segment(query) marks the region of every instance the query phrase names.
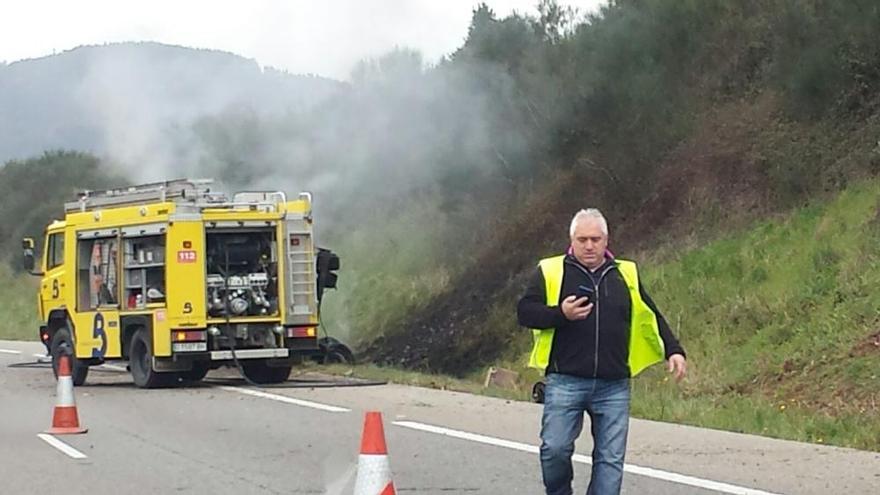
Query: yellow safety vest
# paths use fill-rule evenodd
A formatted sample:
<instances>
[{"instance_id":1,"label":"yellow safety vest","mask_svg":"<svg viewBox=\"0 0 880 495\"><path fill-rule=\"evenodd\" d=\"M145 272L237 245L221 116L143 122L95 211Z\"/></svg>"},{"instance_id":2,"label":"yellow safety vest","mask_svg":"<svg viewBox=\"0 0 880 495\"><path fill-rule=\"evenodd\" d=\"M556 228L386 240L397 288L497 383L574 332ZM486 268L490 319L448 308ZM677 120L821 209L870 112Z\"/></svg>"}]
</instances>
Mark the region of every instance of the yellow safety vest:
<instances>
[{"instance_id":1,"label":"yellow safety vest","mask_svg":"<svg viewBox=\"0 0 880 495\"><path fill-rule=\"evenodd\" d=\"M628 364L633 377L648 367L665 359L665 350L660 334L656 315L640 296L637 267L634 262L617 259L614 261L629 290L632 309L629 342ZM564 271L565 254L541 260L539 264L545 282L546 304L553 307L558 306ZM555 329L532 329L534 342L529 361L529 367L545 370L548 365Z\"/></svg>"}]
</instances>

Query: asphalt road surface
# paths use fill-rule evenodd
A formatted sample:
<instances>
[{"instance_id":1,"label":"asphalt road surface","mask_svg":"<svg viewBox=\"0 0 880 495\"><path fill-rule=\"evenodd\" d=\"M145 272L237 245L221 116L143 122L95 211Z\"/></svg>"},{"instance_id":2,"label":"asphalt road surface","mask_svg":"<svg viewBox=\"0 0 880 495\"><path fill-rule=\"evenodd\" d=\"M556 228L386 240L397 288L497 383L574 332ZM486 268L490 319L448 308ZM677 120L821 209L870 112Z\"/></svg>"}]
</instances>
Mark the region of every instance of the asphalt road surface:
<instances>
[{"instance_id":1,"label":"asphalt road surface","mask_svg":"<svg viewBox=\"0 0 880 495\"><path fill-rule=\"evenodd\" d=\"M121 367L93 367L86 385L75 389L80 421L90 432L76 436L37 436L50 425L56 387L49 365L36 363L41 344L0 341L0 493L19 494L191 493L348 494L353 492L364 412L377 409L383 413L390 462L397 493L442 494L542 494L537 453L541 406L451 392L393 385L365 387L253 389L221 372L212 372L206 384L185 388L140 391ZM880 493L880 454L784 441L632 419L623 493L630 494L873 494ZM589 476L589 434L578 442L575 469L575 493L584 493Z\"/></svg>"}]
</instances>

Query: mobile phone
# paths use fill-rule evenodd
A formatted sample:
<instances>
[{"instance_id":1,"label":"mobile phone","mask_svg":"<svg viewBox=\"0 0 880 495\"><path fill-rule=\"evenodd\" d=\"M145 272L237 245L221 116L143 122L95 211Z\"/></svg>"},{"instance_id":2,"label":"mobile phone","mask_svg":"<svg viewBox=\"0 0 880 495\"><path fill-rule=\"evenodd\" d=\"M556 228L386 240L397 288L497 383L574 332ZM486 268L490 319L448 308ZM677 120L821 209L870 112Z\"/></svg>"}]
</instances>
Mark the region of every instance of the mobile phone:
<instances>
[{"instance_id":1,"label":"mobile phone","mask_svg":"<svg viewBox=\"0 0 880 495\"><path fill-rule=\"evenodd\" d=\"M578 285L575 295L578 299L585 297L587 297L586 305L594 302L594 289L591 287L583 285Z\"/></svg>"}]
</instances>

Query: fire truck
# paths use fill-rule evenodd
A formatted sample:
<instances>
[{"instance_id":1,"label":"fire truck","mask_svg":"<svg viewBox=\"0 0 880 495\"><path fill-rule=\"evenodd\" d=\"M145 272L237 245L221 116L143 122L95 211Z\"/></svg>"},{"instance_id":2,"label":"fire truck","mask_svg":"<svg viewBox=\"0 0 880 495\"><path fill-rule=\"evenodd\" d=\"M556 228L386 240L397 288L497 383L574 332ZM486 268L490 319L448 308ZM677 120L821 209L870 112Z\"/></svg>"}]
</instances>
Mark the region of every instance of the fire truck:
<instances>
[{"instance_id":1,"label":"fire truck","mask_svg":"<svg viewBox=\"0 0 880 495\"><path fill-rule=\"evenodd\" d=\"M134 383L144 389L202 380L210 369L235 364L249 381L261 384L287 381L293 365L321 350L317 332L320 302L325 289L336 287L339 258L329 250L318 248L314 243L311 194L303 193L291 201L279 191L246 191L228 195L213 191L211 180L182 179L117 189L82 192L76 200L65 204L65 219L52 222L46 229L39 272L35 272L34 239L23 239L25 269L42 277L37 303L40 321L39 335L52 358L55 371L62 352L71 356L74 384L84 384L90 367L114 360L127 360Z\"/></svg>"}]
</instances>

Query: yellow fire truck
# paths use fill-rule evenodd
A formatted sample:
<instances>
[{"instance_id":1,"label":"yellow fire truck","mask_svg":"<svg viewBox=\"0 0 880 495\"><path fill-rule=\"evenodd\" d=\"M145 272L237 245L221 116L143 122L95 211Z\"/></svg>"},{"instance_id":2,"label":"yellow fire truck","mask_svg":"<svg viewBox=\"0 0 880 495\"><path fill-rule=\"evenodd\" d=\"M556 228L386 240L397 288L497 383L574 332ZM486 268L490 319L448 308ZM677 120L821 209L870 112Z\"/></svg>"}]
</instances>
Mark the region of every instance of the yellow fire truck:
<instances>
[{"instance_id":1,"label":"yellow fire truck","mask_svg":"<svg viewBox=\"0 0 880 495\"><path fill-rule=\"evenodd\" d=\"M310 194L304 193L290 202L282 191L237 192L231 197L211 190L212 181L183 179L119 189L82 193L77 200L65 204L65 218L47 226L41 265L41 287L38 297L41 337L56 364L61 352L72 356L75 385L84 383L90 366L113 360L127 360L135 385L146 388L166 386L183 381L200 381L211 368L236 363L248 379L258 383L277 383L287 380L293 364L319 349L317 334L319 302L325 288L335 288L339 259L331 252L314 246ZM23 240L25 268L34 273L34 239Z\"/></svg>"}]
</instances>

